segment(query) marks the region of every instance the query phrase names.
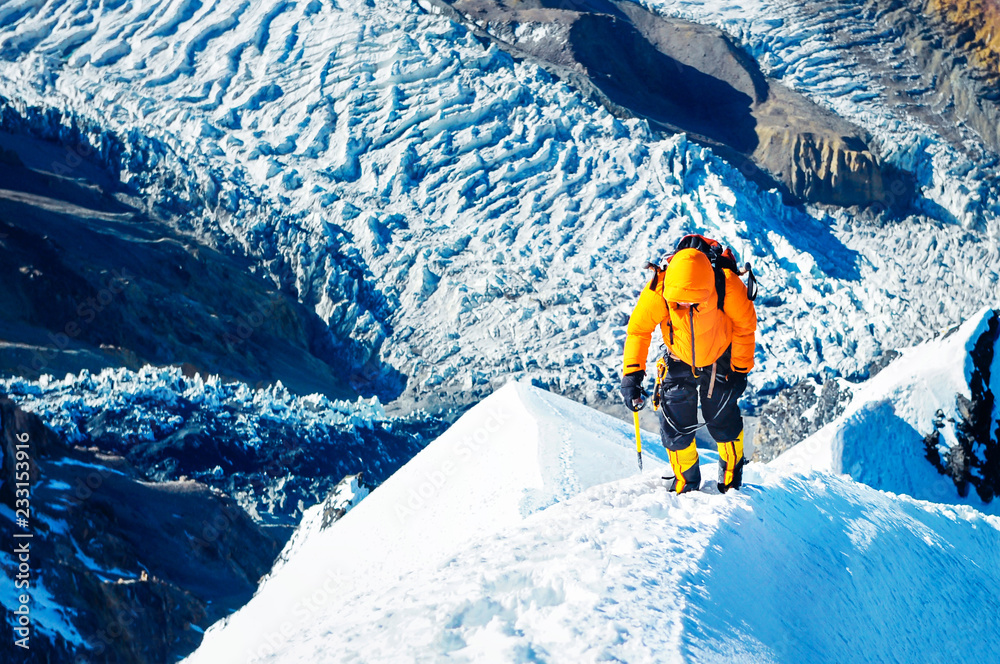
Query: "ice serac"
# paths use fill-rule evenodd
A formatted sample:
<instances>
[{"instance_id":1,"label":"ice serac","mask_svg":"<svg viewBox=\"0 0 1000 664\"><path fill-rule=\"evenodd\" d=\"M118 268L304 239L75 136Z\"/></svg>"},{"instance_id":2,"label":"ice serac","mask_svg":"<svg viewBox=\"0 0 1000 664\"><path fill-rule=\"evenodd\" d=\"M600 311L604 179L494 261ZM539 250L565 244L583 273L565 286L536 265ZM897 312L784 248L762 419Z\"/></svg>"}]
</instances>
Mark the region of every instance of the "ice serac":
<instances>
[{"instance_id":1,"label":"ice serac","mask_svg":"<svg viewBox=\"0 0 1000 664\"><path fill-rule=\"evenodd\" d=\"M7 662L113 661L134 664L153 661L174 661L192 651L200 642L202 630L249 599L259 578L266 572L281 546L275 535L252 520L232 499L193 481L151 483L124 459L68 445L40 419L0 396L0 437L4 467L0 479L0 534L6 542L29 542L27 587L15 586L19 561L11 555L0 560L0 620L8 630L14 623L18 596L28 594L32 629L29 657L8 638L0 644L0 660ZM15 510L23 507L25 483L29 488L28 526L17 520ZM22 453L17 462L30 464L29 482L14 473L15 452ZM30 538L13 539L30 532Z\"/></svg>"},{"instance_id":2,"label":"ice serac","mask_svg":"<svg viewBox=\"0 0 1000 664\"><path fill-rule=\"evenodd\" d=\"M553 3L542 0L513 3L484 0L424 0L428 4L486 34L504 48L520 56L529 56L620 115L644 118L657 128L684 132L728 157L747 175L764 184L777 184L801 201L847 206L885 204L884 164L869 146L866 132L766 77L751 56L719 29L661 16L630 2Z\"/></svg>"},{"instance_id":3,"label":"ice serac","mask_svg":"<svg viewBox=\"0 0 1000 664\"><path fill-rule=\"evenodd\" d=\"M361 472L375 485L383 481L447 427L444 421L419 412L403 417L388 417L377 399L350 401L330 400L318 393L298 398L280 383L261 390L214 376L187 375L180 369L146 367L137 372L121 369L69 374L62 380L0 379L0 389L21 407L38 415L68 443L124 458L150 481L193 479L233 497L254 518L289 535L306 508L323 501L341 478Z\"/></svg>"},{"instance_id":4,"label":"ice serac","mask_svg":"<svg viewBox=\"0 0 1000 664\"><path fill-rule=\"evenodd\" d=\"M664 466L651 459L645 474L636 472L627 425L526 385L515 383L492 395L339 521L309 537L242 610L212 628L190 662L315 662L334 658L344 662L418 661L591 662L810 662L986 661L994 644L968 634L994 633L1000 626L1000 601L994 596L1000 555L1000 520L965 506L934 505L878 491L847 478L816 472L797 474L753 463L747 470L748 487L726 494L668 495L659 476ZM928 632L928 625L953 625L969 629ZM710 476L714 457L708 452L702 472Z\"/></svg>"},{"instance_id":5,"label":"ice serac","mask_svg":"<svg viewBox=\"0 0 1000 664\"><path fill-rule=\"evenodd\" d=\"M849 408L838 418L778 458L773 464L782 467L844 473L875 488L941 503L967 503L985 511L996 512L999 506L992 500L1000 483L1000 415L995 408L995 395L998 388L996 350L998 335L998 314L987 307L959 327L953 329L940 338L902 351L899 357L873 378L857 388Z\"/></svg>"}]
</instances>

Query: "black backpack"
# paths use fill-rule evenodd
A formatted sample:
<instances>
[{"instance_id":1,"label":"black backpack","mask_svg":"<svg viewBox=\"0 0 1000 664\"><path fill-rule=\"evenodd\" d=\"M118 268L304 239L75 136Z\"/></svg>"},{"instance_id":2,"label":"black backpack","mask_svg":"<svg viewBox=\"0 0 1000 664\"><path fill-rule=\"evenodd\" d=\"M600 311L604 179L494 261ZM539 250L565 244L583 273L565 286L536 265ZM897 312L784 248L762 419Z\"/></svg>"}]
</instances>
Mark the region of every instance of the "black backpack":
<instances>
[{"instance_id":1,"label":"black backpack","mask_svg":"<svg viewBox=\"0 0 1000 664\"><path fill-rule=\"evenodd\" d=\"M746 262L743 270L738 266L735 255L730 248L724 247L718 242L698 234L691 234L683 237L679 240L674 252L667 259L667 265L675 254L683 249L695 249L705 254L711 262L715 275L715 284L718 297L718 309L724 312L725 294L726 290L724 269L728 269L739 276L748 274L747 293L747 300L754 301L758 293L757 281L750 263ZM666 268L650 261L646 268L654 270L654 275L650 285L651 290L655 290L660 276Z\"/></svg>"}]
</instances>

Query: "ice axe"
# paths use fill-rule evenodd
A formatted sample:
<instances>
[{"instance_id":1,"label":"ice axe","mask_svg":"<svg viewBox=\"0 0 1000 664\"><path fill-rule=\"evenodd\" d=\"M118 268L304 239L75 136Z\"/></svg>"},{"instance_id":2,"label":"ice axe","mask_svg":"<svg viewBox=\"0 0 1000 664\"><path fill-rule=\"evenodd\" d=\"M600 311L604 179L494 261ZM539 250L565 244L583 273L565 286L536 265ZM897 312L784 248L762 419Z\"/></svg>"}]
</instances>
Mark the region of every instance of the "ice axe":
<instances>
[{"instance_id":1,"label":"ice axe","mask_svg":"<svg viewBox=\"0 0 1000 664\"><path fill-rule=\"evenodd\" d=\"M638 466L641 473L642 470L642 454L641 437L639 417L639 411L645 407L647 393L642 389L640 398L633 401L633 412L635 431Z\"/></svg>"},{"instance_id":2,"label":"ice axe","mask_svg":"<svg viewBox=\"0 0 1000 664\"><path fill-rule=\"evenodd\" d=\"M642 458L641 439L639 418L638 411L633 412L634 418L636 441L637 457L639 470L642 471L643 464L642 463Z\"/></svg>"}]
</instances>

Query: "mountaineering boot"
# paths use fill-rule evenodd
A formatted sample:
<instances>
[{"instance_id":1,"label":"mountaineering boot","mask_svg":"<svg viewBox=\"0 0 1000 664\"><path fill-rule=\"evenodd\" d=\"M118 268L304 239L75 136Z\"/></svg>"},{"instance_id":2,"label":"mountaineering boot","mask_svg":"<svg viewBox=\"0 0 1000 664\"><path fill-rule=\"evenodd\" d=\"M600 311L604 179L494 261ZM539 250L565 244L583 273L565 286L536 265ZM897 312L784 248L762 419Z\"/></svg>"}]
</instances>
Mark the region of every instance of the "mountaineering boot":
<instances>
[{"instance_id":1,"label":"mountaineering boot","mask_svg":"<svg viewBox=\"0 0 1000 664\"><path fill-rule=\"evenodd\" d=\"M695 491L699 489L701 481L701 476L699 464L699 457L694 438L689 445L681 450L667 450L668 454L675 477L671 485L670 490L679 494L690 491Z\"/></svg>"},{"instance_id":2,"label":"mountaineering boot","mask_svg":"<svg viewBox=\"0 0 1000 664\"><path fill-rule=\"evenodd\" d=\"M718 488L721 494L730 489L740 489L742 482L742 471L745 464L743 439L744 435L742 430L736 440L728 442L718 442L719 462L719 475Z\"/></svg>"}]
</instances>

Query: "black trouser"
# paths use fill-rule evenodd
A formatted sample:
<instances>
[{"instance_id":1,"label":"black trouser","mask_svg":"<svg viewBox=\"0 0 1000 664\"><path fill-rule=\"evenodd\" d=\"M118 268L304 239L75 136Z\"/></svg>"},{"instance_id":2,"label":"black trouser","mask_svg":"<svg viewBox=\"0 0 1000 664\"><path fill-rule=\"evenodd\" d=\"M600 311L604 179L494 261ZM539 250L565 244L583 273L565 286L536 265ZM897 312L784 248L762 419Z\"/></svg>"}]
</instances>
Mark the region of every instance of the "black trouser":
<instances>
[{"instance_id":1,"label":"black trouser","mask_svg":"<svg viewBox=\"0 0 1000 664\"><path fill-rule=\"evenodd\" d=\"M743 430L743 421L737 401L745 389L745 381L734 381L730 361L731 353L728 349L716 362L715 385L710 398L708 394L712 381L712 367L699 368L697 378L693 375L690 365L672 357L667 357L667 371L660 386L660 404L659 415L661 435L664 446L671 451L681 450L691 445L698 427L697 407L700 394L703 415L709 432L716 442L727 442L735 440Z\"/></svg>"}]
</instances>

